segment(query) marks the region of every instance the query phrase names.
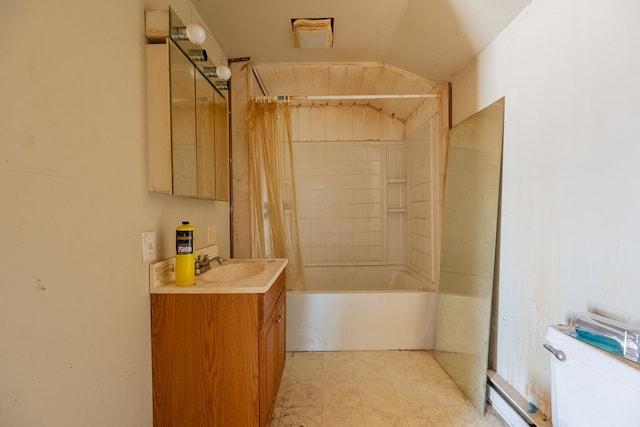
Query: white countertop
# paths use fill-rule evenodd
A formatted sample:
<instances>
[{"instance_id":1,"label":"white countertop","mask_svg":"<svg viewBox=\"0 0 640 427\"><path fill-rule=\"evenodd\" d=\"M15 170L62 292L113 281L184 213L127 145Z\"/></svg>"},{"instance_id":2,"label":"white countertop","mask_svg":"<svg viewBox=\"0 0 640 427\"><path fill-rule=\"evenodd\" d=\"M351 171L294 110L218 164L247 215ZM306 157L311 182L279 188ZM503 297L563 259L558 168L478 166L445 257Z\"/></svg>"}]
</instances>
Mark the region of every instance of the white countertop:
<instances>
[{"instance_id":1,"label":"white countertop","mask_svg":"<svg viewBox=\"0 0 640 427\"><path fill-rule=\"evenodd\" d=\"M191 286L175 286L174 258L155 263L150 266L150 293L161 294L205 294L216 293L220 294L261 293L267 292L288 264L288 259L227 259L222 265L212 262L212 268L200 275L195 275L195 284ZM232 271L230 280L225 279L226 274L225 270L231 269L235 270L242 269L245 265L251 272L250 276L246 277L234 278Z\"/></svg>"}]
</instances>

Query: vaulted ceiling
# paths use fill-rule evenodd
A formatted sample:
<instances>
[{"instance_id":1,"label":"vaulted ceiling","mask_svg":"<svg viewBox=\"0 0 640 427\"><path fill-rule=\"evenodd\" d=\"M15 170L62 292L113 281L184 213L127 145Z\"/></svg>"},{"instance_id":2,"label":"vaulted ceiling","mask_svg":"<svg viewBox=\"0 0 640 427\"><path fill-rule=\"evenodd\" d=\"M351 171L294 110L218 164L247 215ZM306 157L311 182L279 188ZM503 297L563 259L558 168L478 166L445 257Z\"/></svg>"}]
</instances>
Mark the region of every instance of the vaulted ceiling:
<instances>
[{"instance_id":1,"label":"vaulted ceiling","mask_svg":"<svg viewBox=\"0 0 640 427\"><path fill-rule=\"evenodd\" d=\"M437 81L450 81L499 34L531 0L297 0L192 0L211 31L229 58L250 58L266 95L312 95L343 94L347 95L389 93L402 94L431 92ZM296 18L329 18L334 18L334 47L319 49L303 49L294 47L291 19ZM405 115L404 111L413 107L417 100L379 101L387 114ZM390 104L395 104L395 111L387 110Z\"/></svg>"}]
</instances>

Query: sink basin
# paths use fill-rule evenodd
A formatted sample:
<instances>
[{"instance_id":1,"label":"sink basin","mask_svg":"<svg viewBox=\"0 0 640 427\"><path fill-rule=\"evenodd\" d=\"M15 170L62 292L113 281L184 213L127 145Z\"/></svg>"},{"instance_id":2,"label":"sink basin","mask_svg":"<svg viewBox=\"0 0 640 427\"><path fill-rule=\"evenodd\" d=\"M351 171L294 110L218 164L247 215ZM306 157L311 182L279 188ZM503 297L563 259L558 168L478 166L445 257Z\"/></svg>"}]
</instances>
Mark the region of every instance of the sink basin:
<instances>
[{"instance_id":1,"label":"sink basin","mask_svg":"<svg viewBox=\"0 0 640 427\"><path fill-rule=\"evenodd\" d=\"M150 293L155 294L197 294L216 293L220 294L263 293L267 292L283 272L288 262L288 259L226 259L220 266L214 261L211 265L212 269L195 276L194 286L176 286L174 276L175 261L173 257L150 265ZM209 256L215 256L215 252Z\"/></svg>"},{"instance_id":2,"label":"sink basin","mask_svg":"<svg viewBox=\"0 0 640 427\"><path fill-rule=\"evenodd\" d=\"M202 281L210 283L221 283L231 285L235 282L243 281L252 277L260 275L263 272L268 261L253 261L249 260L245 261L229 261L229 260L221 265L215 265L209 270L198 276Z\"/></svg>"}]
</instances>

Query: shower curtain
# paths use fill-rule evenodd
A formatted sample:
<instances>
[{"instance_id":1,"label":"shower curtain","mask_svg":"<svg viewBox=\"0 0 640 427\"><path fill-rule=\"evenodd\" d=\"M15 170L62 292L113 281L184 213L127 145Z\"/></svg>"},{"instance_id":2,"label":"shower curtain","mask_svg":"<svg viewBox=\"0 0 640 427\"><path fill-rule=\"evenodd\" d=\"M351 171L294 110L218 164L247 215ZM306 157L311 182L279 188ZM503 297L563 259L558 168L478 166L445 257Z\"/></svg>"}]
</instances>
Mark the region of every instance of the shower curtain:
<instances>
[{"instance_id":1,"label":"shower curtain","mask_svg":"<svg viewBox=\"0 0 640 427\"><path fill-rule=\"evenodd\" d=\"M249 103L247 122L249 153L249 183L252 236L252 256L256 258L285 258L289 260L286 272L286 286L288 290L304 290L304 272L298 234L292 152L291 109L290 104L269 100L261 100L251 99Z\"/></svg>"}]
</instances>

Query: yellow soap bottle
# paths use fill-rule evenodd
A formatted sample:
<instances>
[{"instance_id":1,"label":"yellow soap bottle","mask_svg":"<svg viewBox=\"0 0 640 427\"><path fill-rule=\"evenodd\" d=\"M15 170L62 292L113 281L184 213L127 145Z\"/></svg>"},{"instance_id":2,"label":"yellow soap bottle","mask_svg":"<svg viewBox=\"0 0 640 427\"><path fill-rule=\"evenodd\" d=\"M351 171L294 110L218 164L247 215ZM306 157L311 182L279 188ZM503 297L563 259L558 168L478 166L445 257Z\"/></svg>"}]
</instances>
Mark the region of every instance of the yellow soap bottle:
<instances>
[{"instance_id":1,"label":"yellow soap bottle","mask_svg":"<svg viewBox=\"0 0 640 427\"><path fill-rule=\"evenodd\" d=\"M175 284L178 286L191 286L195 284L195 258L193 245L195 228L190 225L188 221L183 221L181 226L177 227L176 232L176 246L175 269Z\"/></svg>"}]
</instances>

